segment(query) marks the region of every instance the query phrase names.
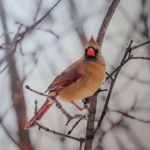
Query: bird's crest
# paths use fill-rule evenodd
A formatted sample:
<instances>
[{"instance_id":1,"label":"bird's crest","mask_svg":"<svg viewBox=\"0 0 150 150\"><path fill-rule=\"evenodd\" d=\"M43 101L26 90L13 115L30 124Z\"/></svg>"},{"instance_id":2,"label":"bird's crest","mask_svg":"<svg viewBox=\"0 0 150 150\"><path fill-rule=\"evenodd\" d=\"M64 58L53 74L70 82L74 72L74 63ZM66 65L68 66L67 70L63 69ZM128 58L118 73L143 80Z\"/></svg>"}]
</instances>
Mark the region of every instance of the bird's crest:
<instances>
[{"instance_id":1,"label":"bird's crest","mask_svg":"<svg viewBox=\"0 0 150 150\"><path fill-rule=\"evenodd\" d=\"M98 44L97 43L94 39L93 36L92 36L88 43L92 45L94 44Z\"/></svg>"},{"instance_id":2,"label":"bird's crest","mask_svg":"<svg viewBox=\"0 0 150 150\"><path fill-rule=\"evenodd\" d=\"M100 50L100 48L98 44L95 40L94 40L93 35L85 46L85 49L89 47L92 47L96 49Z\"/></svg>"}]
</instances>

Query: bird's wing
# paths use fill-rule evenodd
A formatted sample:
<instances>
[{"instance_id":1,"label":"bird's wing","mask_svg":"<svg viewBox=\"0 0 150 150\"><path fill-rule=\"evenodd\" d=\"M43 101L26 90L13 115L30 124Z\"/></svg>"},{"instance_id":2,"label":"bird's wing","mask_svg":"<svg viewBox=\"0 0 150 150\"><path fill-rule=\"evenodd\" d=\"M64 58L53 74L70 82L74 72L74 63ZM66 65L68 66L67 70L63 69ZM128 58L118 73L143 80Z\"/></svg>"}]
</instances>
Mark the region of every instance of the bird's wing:
<instances>
[{"instance_id":1,"label":"bird's wing","mask_svg":"<svg viewBox=\"0 0 150 150\"><path fill-rule=\"evenodd\" d=\"M48 88L46 91L46 92L49 91L49 92L54 90L58 90L69 85L70 85L83 79L85 76L83 73L78 72L78 70L73 66L72 68L71 66L68 68L58 76L57 76L50 86Z\"/></svg>"}]
</instances>

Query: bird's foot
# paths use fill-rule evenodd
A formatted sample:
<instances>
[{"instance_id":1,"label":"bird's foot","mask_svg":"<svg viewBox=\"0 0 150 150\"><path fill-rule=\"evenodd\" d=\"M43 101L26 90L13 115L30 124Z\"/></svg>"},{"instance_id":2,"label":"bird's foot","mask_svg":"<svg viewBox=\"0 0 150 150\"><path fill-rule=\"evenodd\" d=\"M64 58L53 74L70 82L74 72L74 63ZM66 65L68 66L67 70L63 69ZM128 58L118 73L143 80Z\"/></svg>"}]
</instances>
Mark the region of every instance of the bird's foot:
<instances>
[{"instance_id":1,"label":"bird's foot","mask_svg":"<svg viewBox=\"0 0 150 150\"><path fill-rule=\"evenodd\" d=\"M82 102L84 106L83 109L85 109L89 111L89 109L88 105L91 101L91 98L89 97L84 99L83 98Z\"/></svg>"},{"instance_id":2,"label":"bird's foot","mask_svg":"<svg viewBox=\"0 0 150 150\"><path fill-rule=\"evenodd\" d=\"M91 102L91 98L89 97L82 99L82 103L85 105L89 104Z\"/></svg>"},{"instance_id":3,"label":"bird's foot","mask_svg":"<svg viewBox=\"0 0 150 150\"><path fill-rule=\"evenodd\" d=\"M86 103L83 108L82 108L74 102L72 101L71 100L71 104L75 106L77 109L81 111L85 109L88 110L90 109L88 107Z\"/></svg>"},{"instance_id":4,"label":"bird's foot","mask_svg":"<svg viewBox=\"0 0 150 150\"><path fill-rule=\"evenodd\" d=\"M72 120L73 117L65 110L59 102L55 99L56 107L60 109L65 116L66 116L68 120Z\"/></svg>"}]
</instances>

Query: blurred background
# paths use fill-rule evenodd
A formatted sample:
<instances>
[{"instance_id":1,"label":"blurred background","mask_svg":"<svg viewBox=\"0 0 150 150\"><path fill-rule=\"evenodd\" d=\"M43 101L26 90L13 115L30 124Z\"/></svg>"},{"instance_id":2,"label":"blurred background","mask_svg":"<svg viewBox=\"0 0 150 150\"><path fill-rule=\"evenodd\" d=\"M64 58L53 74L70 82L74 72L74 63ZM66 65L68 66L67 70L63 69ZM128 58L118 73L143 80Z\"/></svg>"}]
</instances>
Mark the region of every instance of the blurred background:
<instances>
[{"instance_id":1,"label":"blurred background","mask_svg":"<svg viewBox=\"0 0 150 150\"><path fill-rule=\"evenodd\" d=\"M68 66L81 57L84 52L84 45L89 40L92 35L96 40L99 29L112 0L86 0L82 1L72 0L62 0L49 14L43 21L30 32L26 34L16 47L13 39L21 25L20 33L33 24L47 12L57 1L53 0L0 0L0 92L0 150L41 150L45 149L58 150L77 150L79 146L78 142L40 130L36 127L29 130L24 130L25 123L34 115L34 100L38 100L38 108L44 103L46 97L42 97L25 89L25 85L30 85L33 89L44 92L57 75L61 73ZM133 39L133 47L150 39L150 0L127 0L120 2L108 28L101 51L106 63L106 69L109 74L119 65L128 43ZM120 110L141 119L150 120L150 61L140 60L130 60L122 69L117 79L109 104L110 109ZM149 150L150 146L149 142L150 136L150 124L127 118L112 111L108 111L103 122L94 139L93 150ZM53 130L67 134L68 130L70 130L73 123L68 126L65 125L67 120L61 112L54 105L43 118L39 123ZM81 137L85 138L86 121L82 121L72 132L72 136ZM102 92L98 97L96 120L98 120L103 108L107 92ZM137 49L133 52L134 56L150 56L150 44ZM68 103L61 102L65 109L71 114L81 113ZM109 88L110 80L101 86L104 88ZM79 100L78 104L82 106L82 104ZM82 114L88 113L83 110Z\"/></svg>"}]
</instances>

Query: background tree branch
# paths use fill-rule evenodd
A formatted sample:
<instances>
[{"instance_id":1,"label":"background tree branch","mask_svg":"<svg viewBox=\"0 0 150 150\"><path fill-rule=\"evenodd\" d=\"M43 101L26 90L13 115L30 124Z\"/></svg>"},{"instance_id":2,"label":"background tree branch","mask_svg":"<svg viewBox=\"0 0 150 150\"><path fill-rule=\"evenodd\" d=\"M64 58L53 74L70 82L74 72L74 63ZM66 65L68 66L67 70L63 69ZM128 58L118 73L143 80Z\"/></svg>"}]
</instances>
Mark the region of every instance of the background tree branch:
<instances>
[{"instance_id":1,"label":"background tree branch","mask_svg":"<svg viewBox=\"0 0 150 150\"><path fill-rule=\"evenodd\" d=\"M18 131L19 142L19 146L21 150L27 150L25 149L32 150L33 150L31 142L29 136L29 132L24 130L23 128L25 125L27 121L26 110L26 106L23 92L21 80L20 80L16 66L15 59L13 55L8 55L9 52L13 50L11 48L10 46L7 50L6 55L7 56L6 58L8 65L10 77L11 92L11 96L14 107L15 112L17 117ZM3 2L0 0L0 11L1 11L0 15L2 23L3 30L8 33L5 15L5 12L3 8ZM6 35L5 33L5 41L6 43L10 43L10 38L7 33Z\"/></svg>"}]
</instances>

